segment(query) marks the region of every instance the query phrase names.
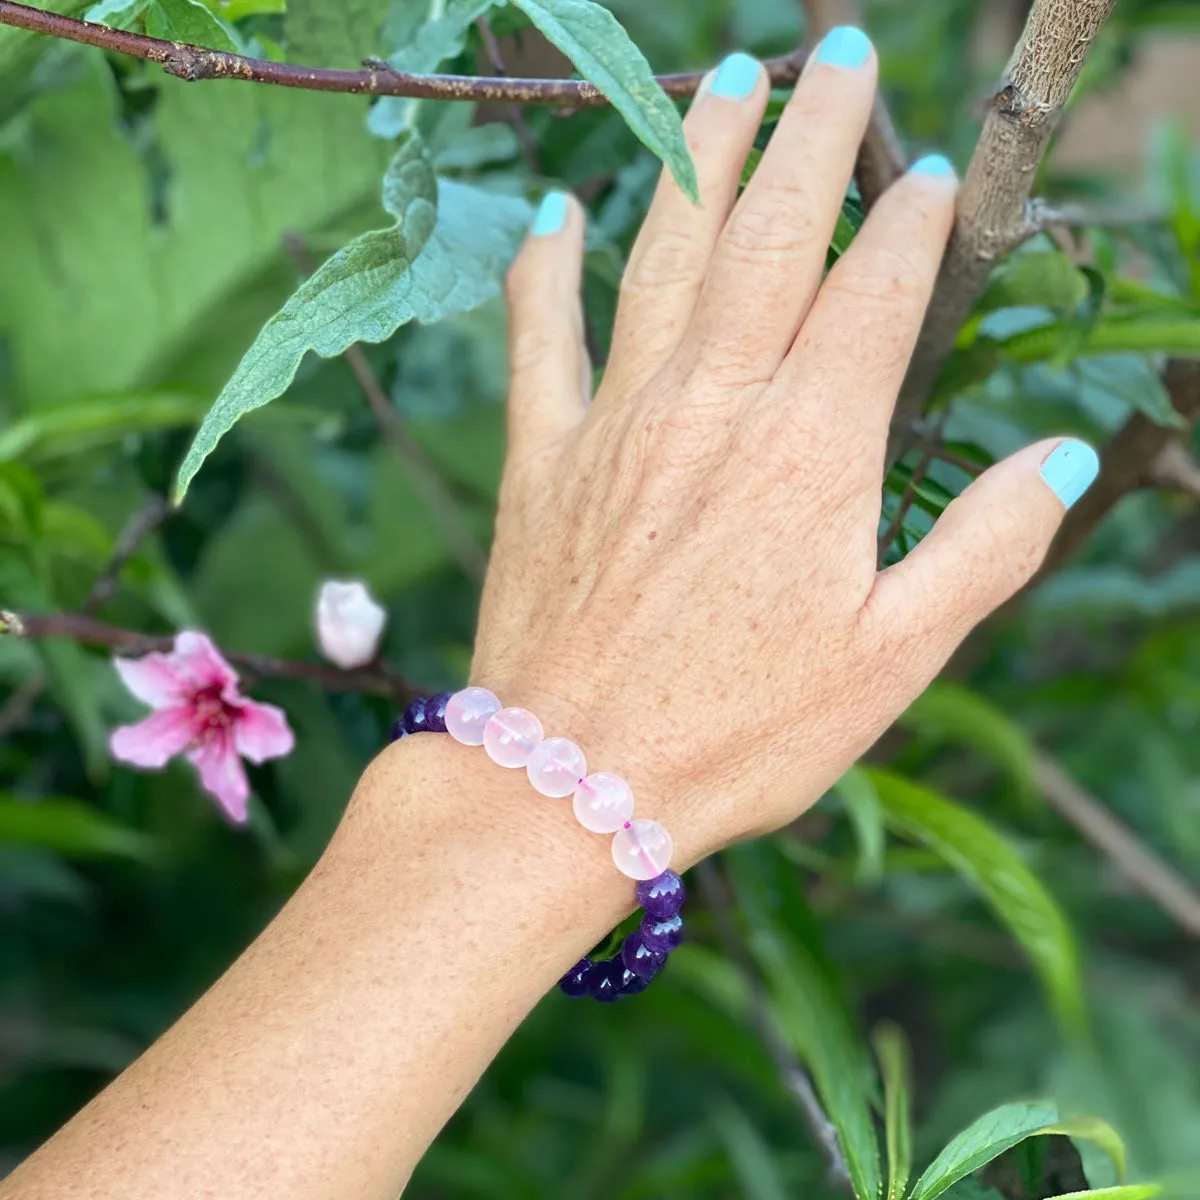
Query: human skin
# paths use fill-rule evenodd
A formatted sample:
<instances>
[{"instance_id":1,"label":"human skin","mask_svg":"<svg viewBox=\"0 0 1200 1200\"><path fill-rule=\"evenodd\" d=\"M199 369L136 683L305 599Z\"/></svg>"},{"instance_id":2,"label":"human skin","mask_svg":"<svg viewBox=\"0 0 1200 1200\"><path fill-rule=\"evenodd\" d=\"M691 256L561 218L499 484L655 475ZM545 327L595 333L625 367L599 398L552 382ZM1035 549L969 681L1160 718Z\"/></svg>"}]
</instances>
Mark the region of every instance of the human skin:
<instances>
[{"instance_id":1,"label":"human skin","mask_svg":"<svg viewBox=\"0 0 1200 1200\"><path fill-rule=\"evenodd\" d=\"M1058 443L1038 443L988 470L948 508L931 534L901 563L879 574L875 559L888 422L950 230L956 187L952 174L910 171L877 204L852 246L823 281L825 253L874 96L874 52L861 63L813 60L797 88L751 183L738 200L738 179L768 97L762 71L746 95L701 92L685 122L704 201L697 208L665 177L629 261L607 374L592 400L579 301L584 214L572 201L543 220L511 269L510 445L471 678L585 747L590 768L617 771L631 782L639 809L673 831L677 870L730 842L784 825L813 803L925 687L968 631L1033 575L1065 511L1045 462ZM561 974L634 907L632 884L613 868L606 839L582 831L565 802L537 796L523 776L444 736L416 735L393 745L369 767L325 856L272 925L168 1033L0 1187L1 1200L44 1198L389 1200L511 1032Z\"/></svg>"}]
</instances>

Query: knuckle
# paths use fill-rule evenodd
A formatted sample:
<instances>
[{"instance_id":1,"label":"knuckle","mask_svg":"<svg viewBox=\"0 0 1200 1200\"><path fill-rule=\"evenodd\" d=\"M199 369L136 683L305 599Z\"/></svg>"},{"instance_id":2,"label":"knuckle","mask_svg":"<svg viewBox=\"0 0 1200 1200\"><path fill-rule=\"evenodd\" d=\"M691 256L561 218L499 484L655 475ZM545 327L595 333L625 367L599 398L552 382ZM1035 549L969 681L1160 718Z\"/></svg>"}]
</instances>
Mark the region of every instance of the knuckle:
<instances>
[{"instance_id":1,"label":"knuckle","mask_svg":"<svg viewBox=\"0 0 1200 1200\"><path fill-rule=\"evenodd\" d=\"M666 227L654 232L645 246L632 256L620 283L620 296L625 297L692 285L698 281L702 268L702 257L694 239L688 232Z\"/></svg>"},{"instance_id":2,"label":"knuckle","mask_svg":"<svg viewBox=\"0 0 1200 1200\"><path fill-rule=\"evenodd\" d=\"M775 187L736 210L724 234L725 248L736 259L757 262L772 262L789 258L813 242L815 219L812 197L802 189Z\"/></svg>"},{"instance_id":3,"label":"knuckle","mask_svg":"<svg viewBox=\"0 0 1200 1200\"><path fill-rule=\"evenodd\" d=\"M926 274L908 253L894 247L881 247L874 250L860 262L859 256L849 253L841 259L830 274L826 287L860 304L909 311L918 310L923 306L926 287Z\"/></svg>"}]
</instances>

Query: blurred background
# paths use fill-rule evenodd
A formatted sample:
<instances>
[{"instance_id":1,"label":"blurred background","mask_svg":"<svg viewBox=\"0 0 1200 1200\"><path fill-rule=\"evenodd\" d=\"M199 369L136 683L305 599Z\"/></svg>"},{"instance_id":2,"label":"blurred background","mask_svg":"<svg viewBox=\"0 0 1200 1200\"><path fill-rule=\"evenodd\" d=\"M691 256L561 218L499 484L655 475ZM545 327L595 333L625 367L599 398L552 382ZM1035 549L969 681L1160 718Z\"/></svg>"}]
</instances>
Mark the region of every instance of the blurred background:
<instances>
[{"instance_id":1,"label":"blurred background","mask_svg":"<svg viewBox=\"0 0 1200 1200\"><path fill-rule=\"evenodd\" d=\"M1123 497L1061 566L974 637L962 659L844 783L792 829L729 854L691 883L691 940L648 994L614 1009L549 997L524 1024L423 1162L408 1195L482 1197L838 1196L793 1080L804 1062L836 1124L882 1102L870 1044L910 1046L917 1168L990 1106L1039 1095L1110 1121L1123 1137L1133 1179L1200 1170L1200 519L1194 433L1172 410L1165 360L1200 354L1199 2L1117 0L1038 180L1037 193L1093 213L1038 238L1002 268L972 321L998 343L1029 329L1056 331L1046 352L976 361L938 388L938 455L909 454L888 476L885 555L901 555L981 466L1042 434L1074 433L1103 444L1136 416L1170 435L1172 471ZM362 579L388 610L383 657L427 694L465 680L478 590L472 544L487 544L503 450L504 312L498 299L430 326L408 325L354 362L308 358L284 399L246 419L208 461L178 512L161 504L196 425L263 324L313 266L361 231L386 225L377 194L391 147L367 129L368 99L219 83L187 85L146 64L0 26L0 608L72 613L142 634L204 628L224 650L320 664L312 613L322 579ZM171 1023L267 923L321 852L364 765L387 738L396 698L242 670L248 692L285 708L298 740L293 754L253 770L250 825L228 827L185 763L141 774L111 761L106 731L142 715L94 638L0 638L0 1172L21 1160ZM427 104L418 117L442 175L531 198L553 183L572 188L591 210L586 297L593 355L602 364L623 260L660 166L613 112ZM861 14L881 53L883 89L908 152L945 151L962 171L1029 5L1019 0L873 0ZM615 0L609 5L658 71L707 68L732 48L781 55L805 41L805 10L793 0ZM950 1195L1028 1200L1105 1182L1105 1164L1056 1136L1023 1143ZM510 73L565 75L571 67L514 9L498 8L443 70L492 71L492 35ZM264 57L293 52L283 0L213 0L212 6ZM1116 304L1143 305L1139 337L1098 349L1094 327Z\"/></svg>"}]
</instances>

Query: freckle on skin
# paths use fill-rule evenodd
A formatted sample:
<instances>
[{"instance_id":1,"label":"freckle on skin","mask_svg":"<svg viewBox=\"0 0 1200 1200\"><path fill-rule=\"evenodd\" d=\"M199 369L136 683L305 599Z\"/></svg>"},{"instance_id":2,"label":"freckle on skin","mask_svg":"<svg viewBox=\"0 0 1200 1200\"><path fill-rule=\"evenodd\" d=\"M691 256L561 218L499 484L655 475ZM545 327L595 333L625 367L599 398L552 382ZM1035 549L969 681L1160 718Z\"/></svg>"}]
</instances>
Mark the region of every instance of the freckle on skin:
<instances>
[{"instance_id":1,"label":"freckle on skin","mask_svg":"<svg viewBox=\"0 0 1200 1200\"><path fill-rule=\"evenodd\" d=\"M657 536L657 531L650 531L648 535L648 540L651 541L655 540Z\"/></svg>"}]
</instances>

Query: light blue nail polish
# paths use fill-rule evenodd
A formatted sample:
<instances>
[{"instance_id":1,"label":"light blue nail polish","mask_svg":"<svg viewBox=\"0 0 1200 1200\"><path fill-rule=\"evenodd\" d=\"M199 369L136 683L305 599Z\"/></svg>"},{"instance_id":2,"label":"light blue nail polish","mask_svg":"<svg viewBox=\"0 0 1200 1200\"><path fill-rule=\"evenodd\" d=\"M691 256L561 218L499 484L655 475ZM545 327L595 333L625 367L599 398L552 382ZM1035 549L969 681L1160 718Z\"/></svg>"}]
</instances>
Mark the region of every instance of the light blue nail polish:
<instances>
[{"instance_id":1,"label":"light blue nail polish","mask_svg":"<svg viewBox=\"0 0 1200 1200\"><path fill-rule=\"evenodd\" d=\"M713 79L709 90L712 94L734 99L745 99L752 93L761 73L759 61L745 53L737 52L726 57L719 67Z\"/></svg>"},{"instance_id":2,"label":"light blue nail polish","mask_svg":"<svg viewBox=\"0 0 1200 1200\"><path fill-rule=\"evenodd\" d=\"M536 236L544 236L557 233L564 227L567 213L567 197L565 193L556 191L549 193L543 198L532 227L532 233Z\"/></svg>"},{"instance_id":3,"label":"light blue nail polish","mask_svg":"<svg viewBox=\"0 0 1200 1200\"><path fill-rule=\"evenodd\" d=\"M816 52L816 61L828 65L845 68L854 68L862 66L867 60L871 49L871 41L863 31L853 26L839 26L830 31L820 43Z\"/></svg>"},{"instance_id":4,"label":"light blue nail polish","mask_svg":"<svg viewBox=\"0 0 1200 1200\"><path fill-rule=\"evenodd\" d=\"M1059 444L1042 463L1040 470L1042 478L1068 509L1084 494L1096 478L1099 471L1099 459L1095 449L1083 442L1072 439Z\"/></svg>"},{"instance_id":5,"label":"light blue nail polish","mask_svg":"<svg viewBox=\"0 0 1200 1200\"><path fill-rule=\"evenodd\" d=\"M930 154L919 159L910 166L909 171L915 174L925 174L938 177L953 177L957 174L952 164L948 158L939 154Z\"/></svg>"}]
</instances>

